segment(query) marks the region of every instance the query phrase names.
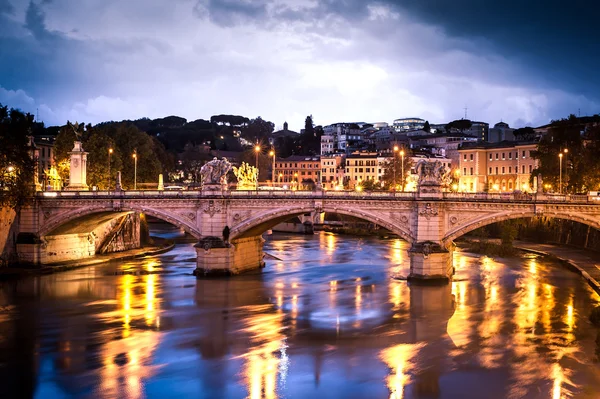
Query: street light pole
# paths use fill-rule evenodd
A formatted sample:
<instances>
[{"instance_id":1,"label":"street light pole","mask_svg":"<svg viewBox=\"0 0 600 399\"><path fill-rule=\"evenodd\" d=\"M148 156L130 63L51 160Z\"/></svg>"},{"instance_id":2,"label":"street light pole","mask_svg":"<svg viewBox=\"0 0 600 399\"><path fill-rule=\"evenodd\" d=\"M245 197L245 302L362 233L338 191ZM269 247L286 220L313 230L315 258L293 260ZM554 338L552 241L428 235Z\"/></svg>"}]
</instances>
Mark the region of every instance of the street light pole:
<instances>
[{"instance_id":1,"label":"street light pole","mask_svg":"<svg viewBox=\"0 0 600 399\"><path fill-rule=\"evenodd\" d=\"M137 150L134 150L133 156L134 160L134 190L137 190Z\"/></svg>"},{"instance_id":2,"label":"street light pole","mask_svg":"<svg viewBox=\"0 0 600 399\"><path fill-rule=\"evenodd\" d=\"M568 161L567 163L568 148L566 148L564 149L565 167L565 191L567 191L568 181Z\"/></svg>"},{"instance_id":3,"label":"street light pole","mask_svg":"<svg viewBox=\"0 0 600 399\"><path fill-rule=\"evenodd\" d=\"M108 183L108 188L110 191L111 187L111 156L113 152L113 150L114 149L110 148L108 150L108 178L109 176Z\"/></svg>"},{"instance_id":4,"label":"street light pole","mask_svg":"<svg viewBox=\"0 0 600 399\"><path fill-rule=\"evenodd\" d=\"M393 151L393 172L394 172L393 189L394 193L396 190L397 185L396 180L396 152L398 152L399 148L398 146L394 146Z\"/></svg>"},{"instance_id":5,"label":"street light pole","mask_svg":"<svg viewBox=\"0 0 600 399\"><path fill-rule=\"evenodd\" d=\"M275 183L275 178L276 174L275 169L276 160L275 153L274 149L270 151L269 155L273 157L272 164L272 178L273 186Z\"/></svg>"},{"instance_id":6,"label":"street light pole","mask_svg":"<svg viewBox=\"0 0 600 399\"><path fill-rule=\"evenodd\" d=\"M559 194L562 194L562 164L563 152L559 153Z\"/></svg>"},{"instance_id":7,"label":"street light pole","mask_svg":"<svg viewBox=\"0 0 600 399\"><path fill-rule=\"evenodd\" d=\"M400 151L401 159L401 174L402 172L401 178L402 183L401 188L402 188L402 192L404 192L405 177L404 172L404 150L402 150Z\"/></svg>"}]
</instances>

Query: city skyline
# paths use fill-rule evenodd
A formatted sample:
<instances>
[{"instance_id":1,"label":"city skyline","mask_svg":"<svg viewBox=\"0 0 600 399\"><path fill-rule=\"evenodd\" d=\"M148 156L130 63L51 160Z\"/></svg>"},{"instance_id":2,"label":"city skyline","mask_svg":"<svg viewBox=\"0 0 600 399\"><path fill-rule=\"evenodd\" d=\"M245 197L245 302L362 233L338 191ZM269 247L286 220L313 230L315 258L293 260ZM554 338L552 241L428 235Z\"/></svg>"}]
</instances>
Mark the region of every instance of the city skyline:
<instances>
[{"instance_id":1,"label":"city skyline","mask_svg":"<svg viewBox=\"0 0 600 399\"><path fill-rule=\"evenodd\" d=\"M593 8L582 1L571 2L568 10L558 1L546 3L543 10L514 1L481 4L466 0L445 4L422 1L331 1L323 2L301 1L134 1L123 4L113 1L72 5L65 0L30 2L0 0L0 56L5 60L0 67L0 103L35 113L48 125L63 124L69 119L95 123L104 121L176 115L192 120L218 114L235 114L268 119L280 127L285 120L297 131L303 126L305 115L312 115L319 126L344 121L390 122L399 117L419 117L438 124L464 117L466 106L469 118L493 124L502 120L515 127L536 126L573 114L590 115L600 112L600 79L595 79L594 66L600 58L598 27L593 21Z\"/></svg>"}]
</instances>

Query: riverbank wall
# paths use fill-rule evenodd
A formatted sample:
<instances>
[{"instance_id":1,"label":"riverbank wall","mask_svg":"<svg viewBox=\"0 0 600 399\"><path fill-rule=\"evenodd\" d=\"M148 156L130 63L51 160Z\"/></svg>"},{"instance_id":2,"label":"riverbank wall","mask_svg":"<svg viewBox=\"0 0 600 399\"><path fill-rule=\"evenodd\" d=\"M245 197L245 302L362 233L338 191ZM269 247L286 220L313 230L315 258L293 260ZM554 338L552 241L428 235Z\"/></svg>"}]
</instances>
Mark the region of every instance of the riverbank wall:
<instances>
[{"instance_id":1,"label":"riverbank wall","mask_svg":"<svg viewBox=\"0 0 600 399\"><path fill-rule=\"evenodd\" d=\"M16 259L16 242L18 230L18 223L17 214L13 208L3 207L0 210L0 267L4 266Z\"/></svg>"}]
</instances>

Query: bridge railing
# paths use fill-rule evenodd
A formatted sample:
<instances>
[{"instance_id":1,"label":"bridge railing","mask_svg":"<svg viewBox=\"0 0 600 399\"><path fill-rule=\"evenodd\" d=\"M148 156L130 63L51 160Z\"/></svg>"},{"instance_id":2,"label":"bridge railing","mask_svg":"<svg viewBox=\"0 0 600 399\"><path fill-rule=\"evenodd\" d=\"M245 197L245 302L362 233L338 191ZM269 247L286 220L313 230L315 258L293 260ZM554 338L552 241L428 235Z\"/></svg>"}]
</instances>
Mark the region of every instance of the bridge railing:
<instances>
[{"instance_id":1,"label":"bridge railing","mask_svg":"<svg viewBox=\"0 0 600 399\"><path fill-rule=\"evenodd\" d=\"M130 190L128 191L49 191L36 193L36 197L51 198L106 198L110 199L119 198L232 198L322 198L383 199L412 200L418 198L418 193L414 192L360 191L327 191L323 190L311 191L289 190L250 190L244 191L232 190L223 192L219 191L200 191L184 190L170 191L148 190ZM467 193L445 192L441 197L446 200L464 201L522 202L533 203L584 203L600 205L600 196L555 194L503 193Z\"/></svg>"}]
</instances>

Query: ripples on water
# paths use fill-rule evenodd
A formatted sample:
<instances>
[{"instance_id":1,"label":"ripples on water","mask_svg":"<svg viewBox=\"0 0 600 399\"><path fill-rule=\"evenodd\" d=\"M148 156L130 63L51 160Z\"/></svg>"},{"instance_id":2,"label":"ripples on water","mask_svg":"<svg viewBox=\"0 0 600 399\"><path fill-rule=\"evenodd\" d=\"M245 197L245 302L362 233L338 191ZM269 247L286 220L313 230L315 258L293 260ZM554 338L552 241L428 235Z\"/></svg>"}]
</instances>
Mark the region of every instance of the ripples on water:
<instances>
[{"instance_id":1,"label":"ripples on water","mask_svg":"<svg viewBox=\"0 0 600 399\"><path fill-rule=\"evenodd\" d=\"M454 282L444 287L420 287L390 277L408 274L407 244L399 240L345 237L322 233L314 236L270 235L264 249L281 260L268 260L264 272L220 280L197 280L190 275L195 266L193 244L181 244L173 251L163 255L0 284L0 397L66 398L71 397L106 398L172 397L229 398L514 398L597 398L600 391L600 367L595 363L598 331L589 324L588 315L599 299L578 276L545 259L534 257L495 260L456 252L454 261L457 271Z\"/></svg>"}]
</instances>

